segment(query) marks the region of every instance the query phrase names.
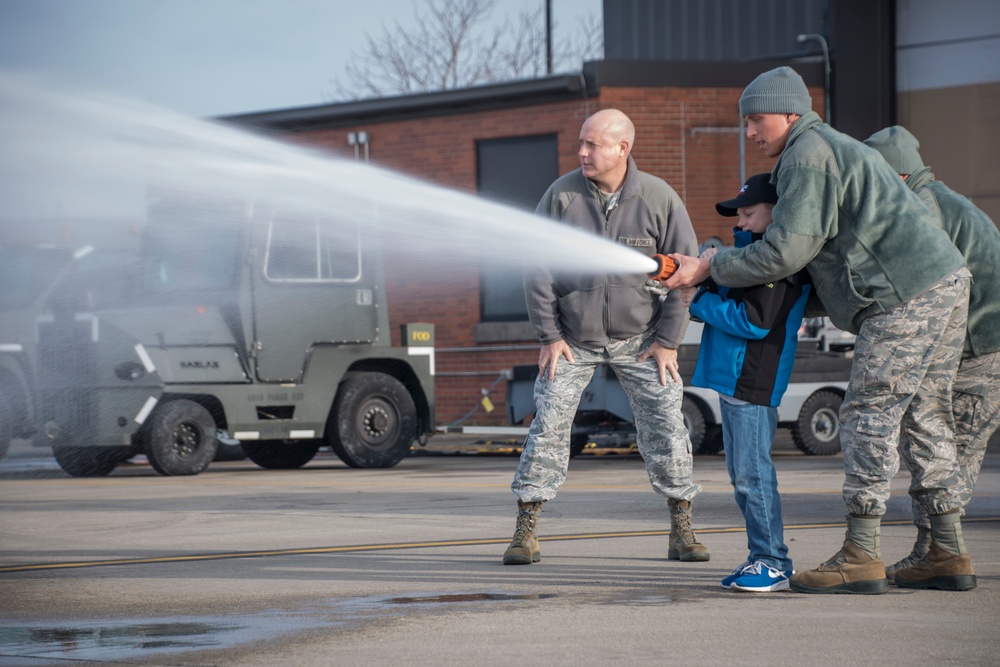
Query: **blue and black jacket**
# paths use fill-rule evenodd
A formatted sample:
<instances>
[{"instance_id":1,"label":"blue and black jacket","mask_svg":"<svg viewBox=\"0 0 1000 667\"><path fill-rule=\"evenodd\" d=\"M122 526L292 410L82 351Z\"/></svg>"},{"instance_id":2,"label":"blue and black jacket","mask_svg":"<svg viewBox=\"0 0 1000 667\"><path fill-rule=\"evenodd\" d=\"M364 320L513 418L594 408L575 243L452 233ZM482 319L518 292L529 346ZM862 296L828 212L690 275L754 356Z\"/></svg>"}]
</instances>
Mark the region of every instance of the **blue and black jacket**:
<instances>
[{"instance_id":1,"label":"blue and black jacket","mask_svg":"<svg viewBox=\"0 0 1000 667\"><path fill-rule=\"evenodd\" d=\"M710 280L702 285L690 305L690 314L704 323L700 350L691 385L715 389L719 393L755 404L777 407L787 387L796 355L798 330L812 286L807 271L801 271L774 283L741 288L730 288L717 285ZM736 228L734 232L737 249L762 238L763 234L753 234Z\"/></svg>"}]
</instances>

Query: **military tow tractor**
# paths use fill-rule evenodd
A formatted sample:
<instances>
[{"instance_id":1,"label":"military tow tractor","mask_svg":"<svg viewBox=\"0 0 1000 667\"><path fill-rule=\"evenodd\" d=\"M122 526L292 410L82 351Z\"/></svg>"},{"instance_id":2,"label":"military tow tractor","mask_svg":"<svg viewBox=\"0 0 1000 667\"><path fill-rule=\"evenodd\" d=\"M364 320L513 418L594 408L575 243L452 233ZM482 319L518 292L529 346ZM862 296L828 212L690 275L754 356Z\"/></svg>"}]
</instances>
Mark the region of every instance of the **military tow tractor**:
<instances>
[{"instance_id":1,"label":"military tow tractor","mask_svg":"<svg viewBox=\"0 0 1000 667\"><path fill-rule=\"evenodd\" d=\"M434 431L434 330L428 323L403 325L403 346L391 346L380 250L357 223L240 203L152 197L146 219L121 231L130 240L105 253L96 243L93 252L77 260L47 298L35 321L32 379L37 427L36 442L50 446L59 465L72 476L102 476L140 452L161 475L187 475L200 473L214 460L220 437L238 440L249 459L264 468L285 469L304 466L326 445L348 466L360 468L392 467ZM10 413L9 401L2 402L0 412Z\"/></svg>"}]
</instances>

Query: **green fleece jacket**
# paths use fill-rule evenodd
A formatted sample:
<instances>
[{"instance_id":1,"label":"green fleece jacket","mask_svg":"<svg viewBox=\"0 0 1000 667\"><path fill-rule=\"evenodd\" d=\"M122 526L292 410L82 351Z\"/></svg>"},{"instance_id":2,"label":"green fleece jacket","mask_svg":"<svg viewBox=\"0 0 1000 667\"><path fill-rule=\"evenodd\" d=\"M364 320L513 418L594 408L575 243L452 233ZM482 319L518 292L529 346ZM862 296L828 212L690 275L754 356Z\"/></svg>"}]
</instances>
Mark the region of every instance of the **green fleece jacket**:
<instances>
[{"instance_id":1,"label":"green fleece jacket","mask_svg":"<svg viewBox=\"0 0 1000 667\"><path fill-rule=\"evenodd\" d=\"M969 200L936 179L928 166L910 174L906 183L923 201L934 214L936 225L941 226L966 259L973 280L970 292L968 329L963 356L969 358L1000 351L1000 231L990 218Z\"/></svg>"},{"instance_id":2,"label":"green fleece jacket","mask_svg":"<svg viewBox=\"0 0 1000 667\"><path fill-rule=\"evenodd\" d=\"M761 240L744 248L718 252L711 260L711 276L717 283L733 287L746 287L781 279L807 267L827 314L837 327L857 334L867 318L916 297L966 263L942 229L934 226L933 215L875 150L825 124L815 112L808 112L793 124L787 143L771 175L780 198L773 211L773 221Z\"/></svg>"}]
</instances>

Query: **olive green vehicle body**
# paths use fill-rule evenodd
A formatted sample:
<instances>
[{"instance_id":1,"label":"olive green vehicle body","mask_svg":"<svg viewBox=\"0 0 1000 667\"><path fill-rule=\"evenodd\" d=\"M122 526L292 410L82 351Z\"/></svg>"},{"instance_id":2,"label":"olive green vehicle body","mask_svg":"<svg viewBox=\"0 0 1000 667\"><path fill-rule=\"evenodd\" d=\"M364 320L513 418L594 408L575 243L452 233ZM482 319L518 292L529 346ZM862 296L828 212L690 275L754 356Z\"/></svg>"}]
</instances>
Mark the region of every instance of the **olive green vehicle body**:
<instances>
[{"instance_id":1,"label":"olive green vehicle body","mask_svg":"<svg viewBox=\"0 0 1000 667\"><path fill-rule=\"evenodd\" d=\"M299 467L320 447L329 446L352 467L389 467L406 455L412 444L434 433L433 325L408 324L403 327L404 346L391 345L380 247L360 227L311 216L212 204L206 208L155 205L141 225L105 226L97 236L114 241L78 249L31 305L8 320L0 335L22 342L0 348L2 412L20 415L16 426L5 427L9 438L33 434L35 443L50 446L65 471L78 476L102 475L136 454L145 454L161 474L197 474L212 461L220 440L238 439L252 460L268 468Z\"/></svg>"}]
</instances>

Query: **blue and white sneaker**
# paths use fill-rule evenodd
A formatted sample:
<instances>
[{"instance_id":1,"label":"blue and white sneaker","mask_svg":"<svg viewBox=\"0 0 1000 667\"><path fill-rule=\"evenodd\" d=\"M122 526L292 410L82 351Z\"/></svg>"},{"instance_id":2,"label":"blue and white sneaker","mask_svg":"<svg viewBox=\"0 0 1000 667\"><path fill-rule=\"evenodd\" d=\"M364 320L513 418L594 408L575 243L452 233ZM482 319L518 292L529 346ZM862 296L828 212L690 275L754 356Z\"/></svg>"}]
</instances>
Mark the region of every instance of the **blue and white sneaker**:
<instances>
[{"instance_id":1,"label":"blue and white sneaker","mask_svg":"<svg viewBox=\"0 0 1000 667\"><path fill-rule=\"evenodd\" d=\"M732 590L747 592L771 592L789 589L789 578L793 572L783 572L767 565L763 562L757 561L745 567L741 573L729 584Z\"/></svg>"},{"instance_id":2,"label":"blue and white sneaker","mask_svg":"<svg viewBox=\"0 0 1000 667\"><path fill-rule=\"evenodd\" d=\"M721 581L722 588L730 588L731 584L743 573L744 569L751 565L750 561L745 561L742 563L732 570L732 572Z\"/></svg>"}]
</instances>

